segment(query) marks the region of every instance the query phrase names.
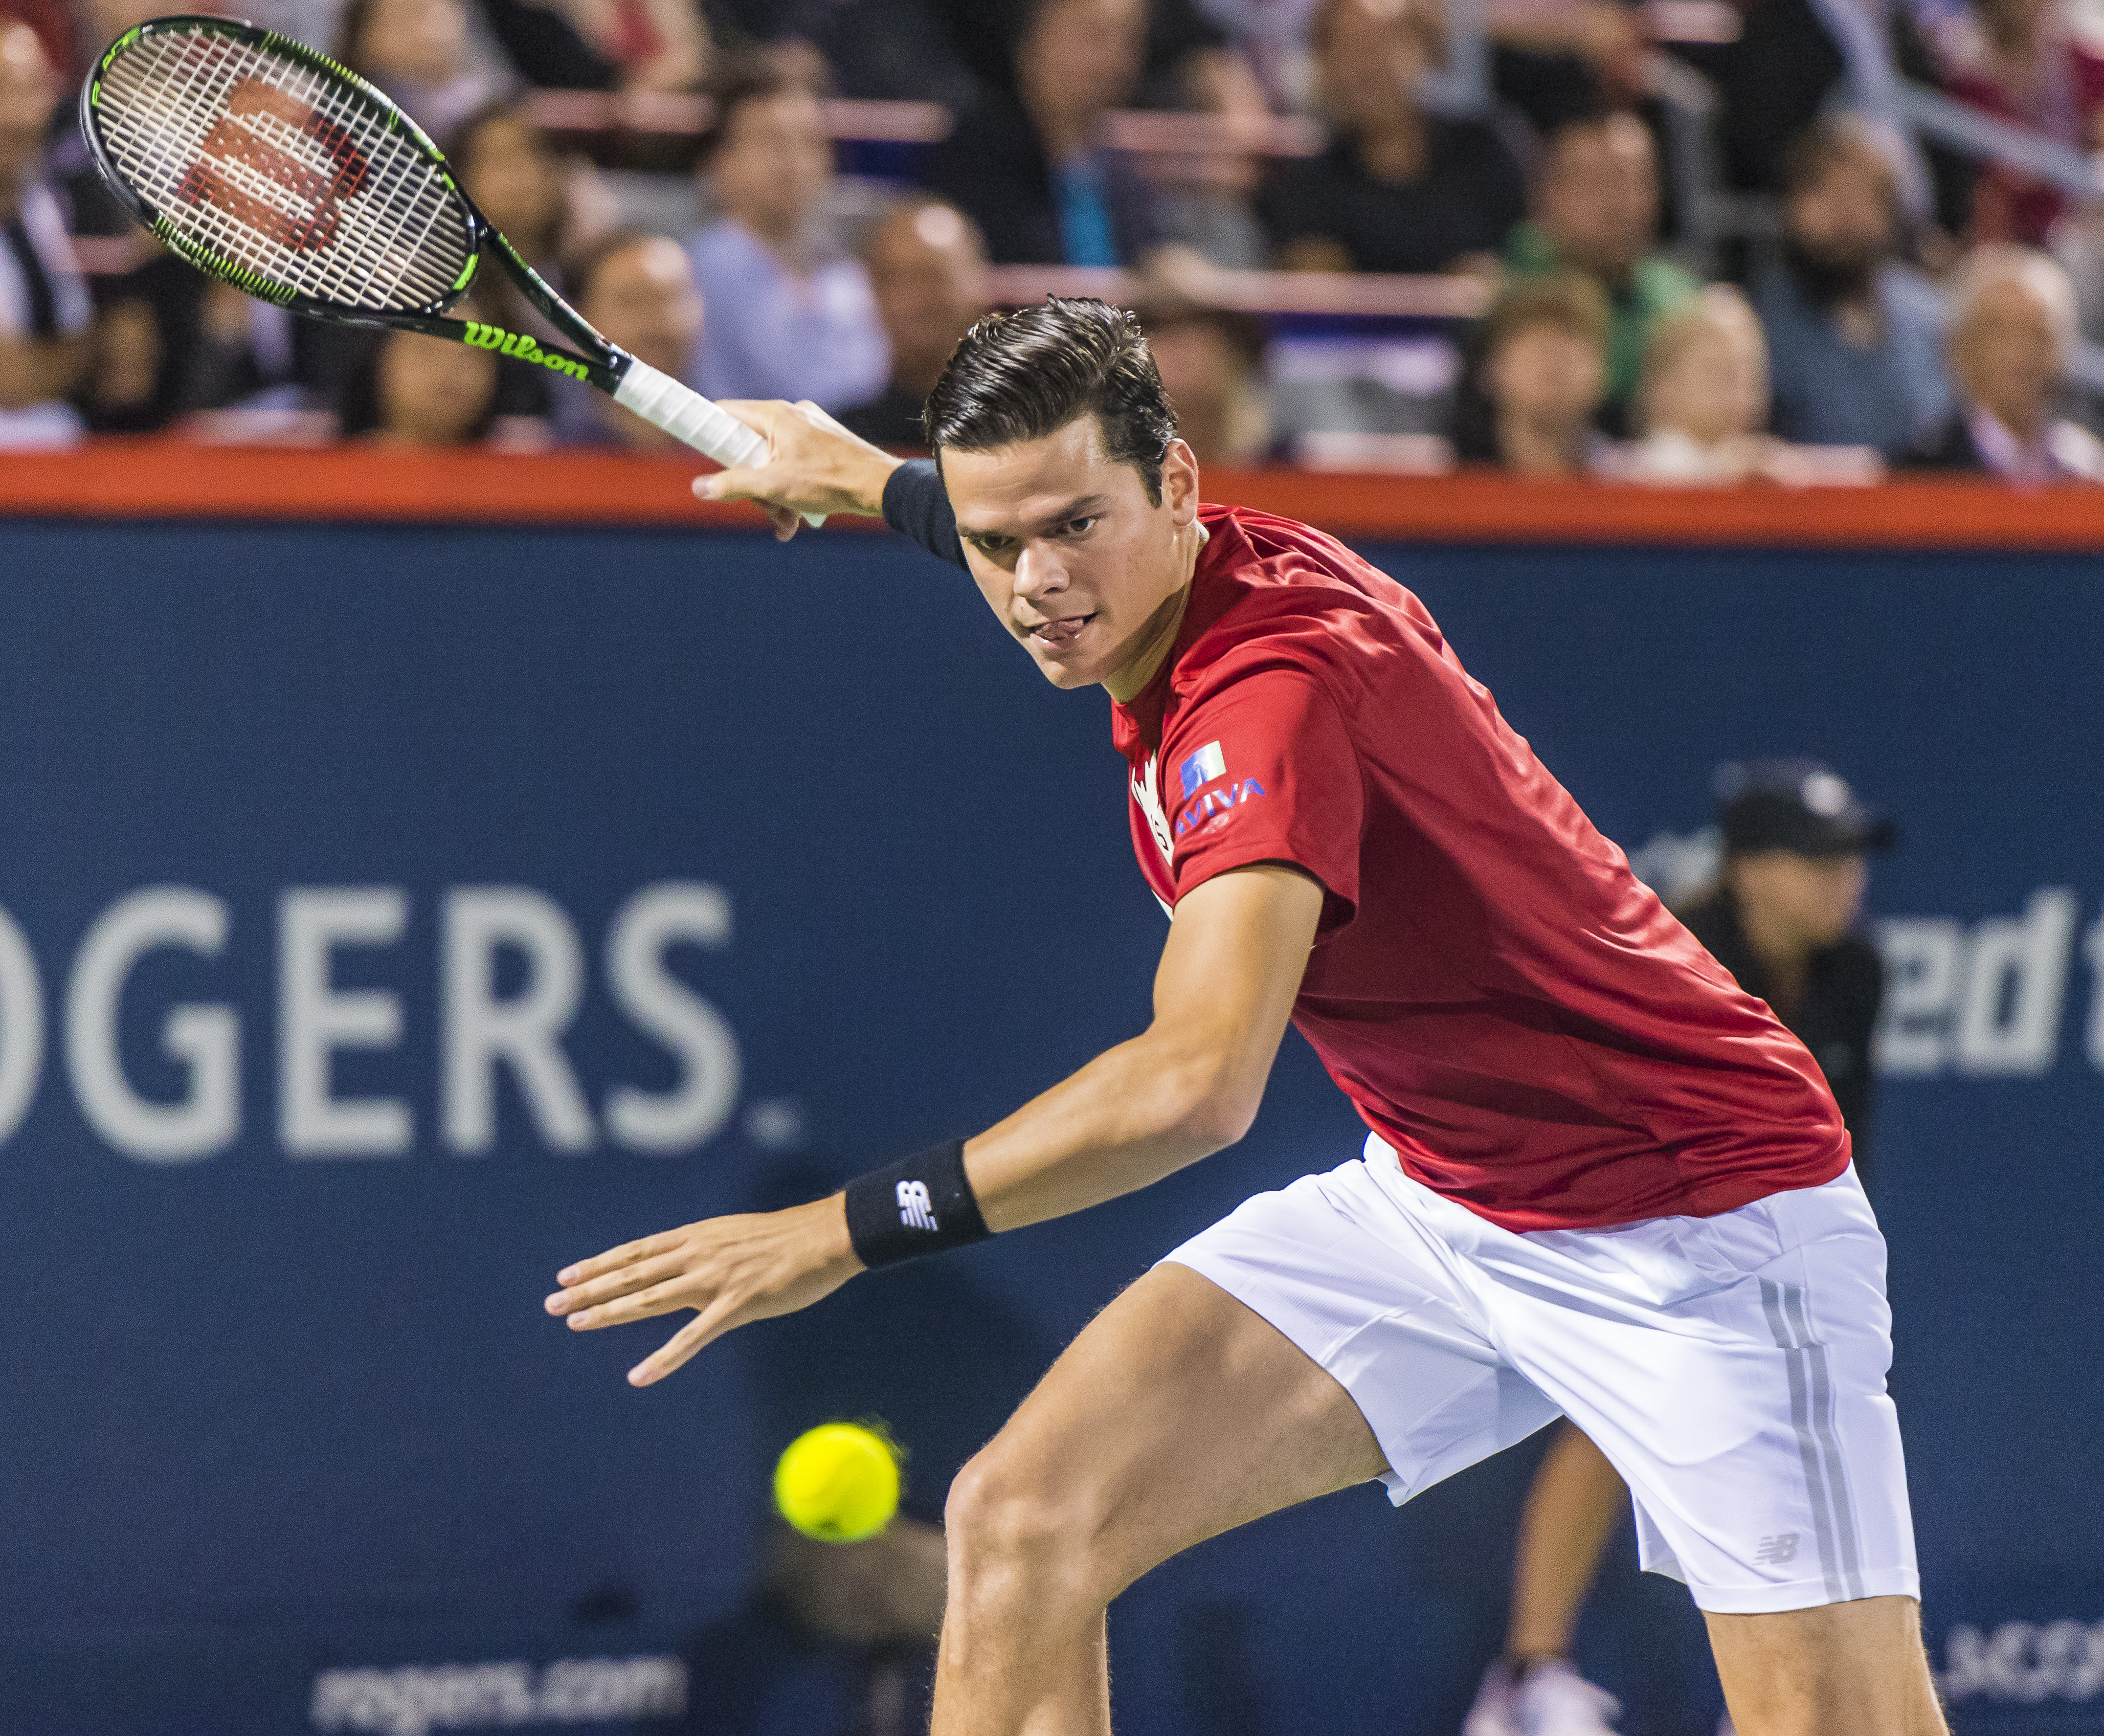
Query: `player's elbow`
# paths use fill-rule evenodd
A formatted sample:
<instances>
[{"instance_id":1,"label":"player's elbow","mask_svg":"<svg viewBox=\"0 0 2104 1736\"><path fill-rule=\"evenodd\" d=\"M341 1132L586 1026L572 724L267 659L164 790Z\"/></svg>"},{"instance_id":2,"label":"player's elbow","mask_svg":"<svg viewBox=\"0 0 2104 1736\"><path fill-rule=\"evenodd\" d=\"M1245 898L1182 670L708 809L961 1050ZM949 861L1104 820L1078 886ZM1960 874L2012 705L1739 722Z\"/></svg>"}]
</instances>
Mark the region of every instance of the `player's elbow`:
<instances>
[{"instance_id":1,"label":"player's elbow","mask_svg":"<svg viewBox=\"0 0 2104 1736\"><path fill-rule=\"evenodd\" d=\"M1194 1125L1194 1133L1211 1149L1220 1149L1239 1142L1246 1136L1255 1122L1260 1103L1260 1094L1224 1091L1207 1098Z\"/></svg>"},{"instance_id":2,"label":"player's elbow","mask_svg":"<svg viewBox=\"0 0 2104 1736\"><path fill-rule=\"evenodd\" d=\"M1170 1070L1175 1131L1182 1141L1208 1153L1236 1144L1249 1132L1260 1106L1264 1082L1262 1073L1254 1073L1233 1050L1202 1045L1184 1048Z\"/></svg>"}]
</instances>

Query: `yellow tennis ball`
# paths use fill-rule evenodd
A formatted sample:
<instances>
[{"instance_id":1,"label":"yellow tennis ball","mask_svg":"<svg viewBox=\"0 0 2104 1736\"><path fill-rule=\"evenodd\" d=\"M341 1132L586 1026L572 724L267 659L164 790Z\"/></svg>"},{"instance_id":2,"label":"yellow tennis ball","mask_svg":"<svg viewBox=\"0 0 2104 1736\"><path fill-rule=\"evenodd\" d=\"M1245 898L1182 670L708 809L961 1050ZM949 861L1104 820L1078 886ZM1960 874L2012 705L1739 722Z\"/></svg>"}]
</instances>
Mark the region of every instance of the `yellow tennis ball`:
<instances>
[{"instance_id":1,"label":"yellow tennis ball","mask_svg":"<svg viewBox=\"0 0 2104 1736\"><path fill-rule=\"evenodd\" d=\"M836 1422L814 1427L790 1444L777 1463L773 1482L776 1505L784 1519L802 1533L821 1541L845 1543L861 1541L883 1532L897 1510L901 1484L897 1449L877 1430L856 1424Z\"/></svg>"}]
</instances>

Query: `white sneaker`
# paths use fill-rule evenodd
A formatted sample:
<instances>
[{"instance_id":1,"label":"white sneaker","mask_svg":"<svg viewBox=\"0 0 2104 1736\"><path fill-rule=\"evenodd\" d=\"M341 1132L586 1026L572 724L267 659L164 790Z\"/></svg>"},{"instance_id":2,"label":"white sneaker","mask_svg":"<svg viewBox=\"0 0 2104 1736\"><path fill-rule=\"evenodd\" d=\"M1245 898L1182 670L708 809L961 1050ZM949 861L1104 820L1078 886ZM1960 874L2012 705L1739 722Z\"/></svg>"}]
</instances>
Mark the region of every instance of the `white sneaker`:
<instances>
[{"instance_id":1,"label":"white sneaker","mask_svg":"<svg viewBox=\"0 0 2104 1736\"><path fill-rule=\"evenodd\" d=\"M1515 1694L1506 1665L1501 1658L1493 1662L1487 1671L1462 1728L1462 1736L1524 1736L1516 1720Z\"/></svg>"},{"instance_id":2,"label":"white sneaker","mask_svg":"<svg viewBox=\"0 0 2104 1736\"><path fill-rule=\"evenodd\" d=\"M1621 1710L1615 1698L1583 1679L1566 1662L1558 1659L1536 1664L1516 1688L1502 1659L1489 1668L1463 1727L1463 1736L1616 1736L1611 1721Z\"/></svg>"},{"instance_id":3,"label":"white sneaker","mask_svg":"<svg viewBox=\"0 0 2104 1736\"><path fill-rule=\"evenodd\" d=\"M1615 1698L1580 1676L1567 1663L1559 1660L1538 1664L1531 1670L1515 1693L1516 1726L1521 1736L1614 1736L1611 1720L1619 1716L1620 1707Z\"/></svg>"}]
</instances>

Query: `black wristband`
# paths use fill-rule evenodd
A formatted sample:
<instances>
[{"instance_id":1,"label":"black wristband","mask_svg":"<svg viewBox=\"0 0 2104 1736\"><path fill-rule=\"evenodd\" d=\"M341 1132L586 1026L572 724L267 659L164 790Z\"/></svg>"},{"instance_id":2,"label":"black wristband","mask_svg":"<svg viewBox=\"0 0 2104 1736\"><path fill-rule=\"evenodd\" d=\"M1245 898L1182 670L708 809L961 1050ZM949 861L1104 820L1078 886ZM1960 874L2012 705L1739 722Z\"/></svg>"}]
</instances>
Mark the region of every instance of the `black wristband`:
<instances>
[{"instance_id":1,"label":"black wristband","mask_svg":"<svg viewBox=\"0 0 2104 1736\"><path fill-rule=\"evenodd\" d=\"M970 570L940 471L933 460L909 460L898 466L888 479L882 496L883 518L891 529L912 538L934 556L962 569Z\"/></svg>"},{"instance_id":2,"label":"black wristband","mask_svg":"<svg viewBox=\"0 0 2104 1736\"><path fill-rule=\"evenodd\" d=\"M965 1140L956 1139L854 1179L845 1188L845 1209L851 1243L865 1267L874 1268L985 1239L991 1236L966 1176L963 1158Z\"/></svg>"}]
</instances>

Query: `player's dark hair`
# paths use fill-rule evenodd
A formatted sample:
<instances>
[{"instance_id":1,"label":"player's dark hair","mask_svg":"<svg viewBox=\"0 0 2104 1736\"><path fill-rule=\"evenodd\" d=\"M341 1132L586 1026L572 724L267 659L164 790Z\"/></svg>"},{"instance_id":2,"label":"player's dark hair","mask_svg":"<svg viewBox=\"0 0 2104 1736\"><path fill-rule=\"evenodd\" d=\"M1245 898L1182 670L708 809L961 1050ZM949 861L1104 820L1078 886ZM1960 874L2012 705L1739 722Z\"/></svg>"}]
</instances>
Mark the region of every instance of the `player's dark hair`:
<instances>
[{"instance_id":1,"label":"player's dark hair","mask_svg":"<svg viewBox=\"0 0 2104 1736\"><path fill-rule=\"evenodd\" d=\"M1162 470L1169 444L1178 435L1176 418L1136 315L1095 299L1053 297L1010 314L992 314L975 323L959 345L926 404L923 423L938 463L944 450L980 451L1045 437L1085 414L1096 417L1107 456L1137 470L1152 504L1161 502Z\"/></svg>"}]
</instances>

